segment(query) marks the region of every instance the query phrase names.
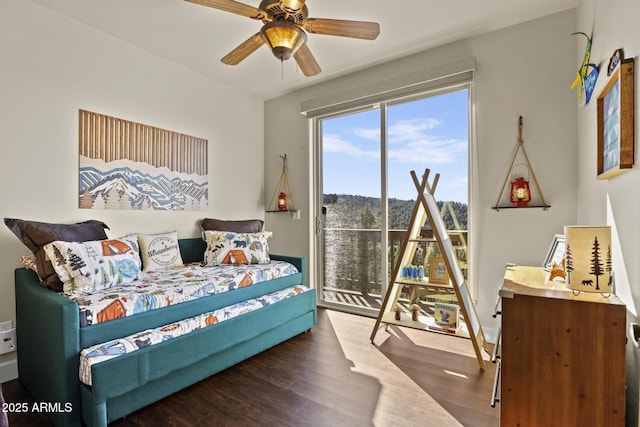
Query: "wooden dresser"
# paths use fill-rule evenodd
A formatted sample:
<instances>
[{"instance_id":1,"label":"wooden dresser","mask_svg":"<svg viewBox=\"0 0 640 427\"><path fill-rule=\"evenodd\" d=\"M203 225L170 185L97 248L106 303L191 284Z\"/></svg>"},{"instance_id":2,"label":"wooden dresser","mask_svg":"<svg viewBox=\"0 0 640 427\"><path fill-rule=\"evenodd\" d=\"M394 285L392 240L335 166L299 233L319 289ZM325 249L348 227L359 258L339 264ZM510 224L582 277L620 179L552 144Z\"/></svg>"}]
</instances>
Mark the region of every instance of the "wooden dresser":
<instances>
[{"instance_id":1,"label":"wooden dresser","mask_svg":"<svg viewBox=\"0 0 640 427\"><path fill-rule=\"evenodd\" d=\"M538 267L509 266L506 270L503 286L500 290L501 316L501 333L498 362L500 415L501 426L562 426L625 426L625 373L626 307L614 294L607 298L601 294L581 293L576 296L561 283L546 281L548 273Z\"/></svg>"}]
</instances>

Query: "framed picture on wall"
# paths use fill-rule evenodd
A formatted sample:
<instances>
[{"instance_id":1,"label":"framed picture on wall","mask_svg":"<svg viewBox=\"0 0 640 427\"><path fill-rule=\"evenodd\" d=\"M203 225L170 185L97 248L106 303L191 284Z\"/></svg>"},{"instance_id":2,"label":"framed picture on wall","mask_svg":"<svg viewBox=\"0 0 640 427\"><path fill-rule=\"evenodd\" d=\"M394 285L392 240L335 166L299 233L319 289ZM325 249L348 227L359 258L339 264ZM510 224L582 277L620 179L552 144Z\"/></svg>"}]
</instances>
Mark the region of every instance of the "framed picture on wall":
<instances>
[{"instance_id":1,"label":"framed picture on wall","mask_svg":"<svg viewBox=\"0 0 640 427\"><path fill-rule=\"evenodd\" d=\"M597 159L597 179L608 179L620 174L633 167L634 162L634 58L628 58L622 60L610 77L597 99L597 118L598 136Z\"/></svg>"}]
</instances>

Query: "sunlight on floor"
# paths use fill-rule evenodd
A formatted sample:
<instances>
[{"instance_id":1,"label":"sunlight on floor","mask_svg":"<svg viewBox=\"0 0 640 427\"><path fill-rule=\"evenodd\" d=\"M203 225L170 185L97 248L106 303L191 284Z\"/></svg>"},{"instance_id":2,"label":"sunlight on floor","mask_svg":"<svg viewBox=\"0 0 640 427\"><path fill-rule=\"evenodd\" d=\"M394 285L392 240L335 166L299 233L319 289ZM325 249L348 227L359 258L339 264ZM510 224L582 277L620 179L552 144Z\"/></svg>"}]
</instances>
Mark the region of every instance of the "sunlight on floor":
<instances>
[{"instance_id":1,"label":"sunlight on floor","mask_svg":"<svg viewBox=\"0 0 640 427\"><path fill-rule=\"evenodd\" d=\"M447 370L442 370L446 373L450 375L456 376L458 377L467 379L468 377L466 375Z\"/></svg>"},{"instance_id":2,"label":"sunlight on floor","mask_svg":"<svg viewBox=\"0 0 640 427\"><path fill-rule=\"evenodd\" d=\"M466 325L462 323L459 330L459 335L446 334L442 334L435 332L431 332L409 328L402 328L402 335L398 335L393 328L381 328L376 336L375 343L378 345L383 343L389 336L393 336L397 339L410 341L413 345L435 349L443 351L454 351L459 354L465 355L476 358L472 342L468 337L468 331ZM486 356L484 360L488 360Z\"/></svg>"},{"instance_id":3,"label":"sunlight on floor","mask_svg":"<svg viewBox=\"0 0 640 427\"><path fill-rule=\"evenodd\" d=\"M459 422L454 418L410 378L378 351L369 340L369 336L355 336L348 326L349 322L337 320L351 315L334 311L326 311L346 358L352 361L354 365L353 371L376 379L382 385L373 421L376 426L394 426L398 425L407 426L441 426L445 427L462 426ZM378 332L376 343L389 337L392 330L387 331L382 330ZM373 328L373 320L356 317L356 321L369 322Z\"/></svg>"}]
</instances>

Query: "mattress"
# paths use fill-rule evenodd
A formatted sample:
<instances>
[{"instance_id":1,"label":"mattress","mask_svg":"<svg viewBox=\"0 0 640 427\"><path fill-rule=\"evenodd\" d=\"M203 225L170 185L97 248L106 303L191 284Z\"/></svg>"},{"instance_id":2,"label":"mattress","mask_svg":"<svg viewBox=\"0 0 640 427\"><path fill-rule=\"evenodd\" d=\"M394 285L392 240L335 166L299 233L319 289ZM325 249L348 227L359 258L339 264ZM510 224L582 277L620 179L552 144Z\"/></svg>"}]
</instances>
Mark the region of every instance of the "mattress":
<instances>
[{"instance_id":1,"label":"mattress","mask_svg":"<svg viewBox=\"0 0 640 427\"><path fill-rule=\"evenodd\" d=\"M69 297L79 306L81 327L100 323L200 298L206 296L223 293L262 282L298 273L298 269L288 262L273 260L268 264L227 265L204 267L199 263L192 263L175 269L146 273L142 279L128 284L109 288L99 292Z\"/></svg>"},{"instance_id":2,"label":"mattress","mask_svg":"<svg viewBox=\"0 0 640 427\"><path fill-rule=\"evenodd\" d=\"M251 299L216 310L156 328L147 330L125 337L92 346L81 351L79 375L80 381L87 385L92 386L91 369L93 365L178 337L199 329L208 327L279 302L311 290L305 286L297 285L274 292L258 298Z\"/></svg>"}]
</instances>

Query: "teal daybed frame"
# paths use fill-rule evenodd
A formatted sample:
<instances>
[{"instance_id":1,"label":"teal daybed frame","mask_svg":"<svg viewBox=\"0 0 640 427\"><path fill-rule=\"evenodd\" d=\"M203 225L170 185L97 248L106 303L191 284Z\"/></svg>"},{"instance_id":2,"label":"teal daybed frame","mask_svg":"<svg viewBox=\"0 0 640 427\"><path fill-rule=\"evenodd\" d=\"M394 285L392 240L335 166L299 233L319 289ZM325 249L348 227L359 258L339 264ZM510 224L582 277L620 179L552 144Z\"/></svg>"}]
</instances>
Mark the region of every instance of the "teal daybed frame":
<instances>
[{"instance_id":1,"label":"teal daybed frame","mask_svg":"<svg viewBox=\"0 0 640 427\"><path fill-rule=\"evenodd\" d=\"M36 401L49 403L60 411L50 413L51 420L57 426L102 426L214 374L311 328L317 320L315 291L309 291L260 309L190 333L95 365L92 369L92 387L79 382L79 354L83 348L177 321L298 284L306 284L306 267L304 258L270 255L272 259L288 261L298 267L299 273L227 292L107 322L80 328L78 306L72 301L39 285L37 276L33 271L21 268L15 270L18 359L19 379ZM180 250L185 263L202 261L206 244L200 239L180 239Z\"/></svg>"}]
</instances>

